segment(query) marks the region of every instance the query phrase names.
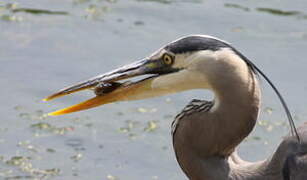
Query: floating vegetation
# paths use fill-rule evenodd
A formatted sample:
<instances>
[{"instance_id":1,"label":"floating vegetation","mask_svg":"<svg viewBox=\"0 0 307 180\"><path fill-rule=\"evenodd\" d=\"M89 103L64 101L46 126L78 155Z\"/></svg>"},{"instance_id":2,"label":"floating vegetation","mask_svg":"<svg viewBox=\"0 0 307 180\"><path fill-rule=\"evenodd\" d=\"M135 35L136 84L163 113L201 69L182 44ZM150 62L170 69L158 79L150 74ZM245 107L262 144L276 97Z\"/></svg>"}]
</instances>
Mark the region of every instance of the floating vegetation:
<instances>
[{"instance_id":1,"label":"floating vegetation","mask_svg":"<svg viewBox=\"0 0 307 180\"><path fill-rule=\"evenodd\" d=\"M29 151L36 153L39 152L39 149L36 147L32 145L31 145L29 141L22 141L17 144L19 145L17 146L22 147L28 150Z\"/></svg>"},{"instance_id":2,"label":"floating vegetation","mask_svg":"<svg viewBox=\"0 0 307 180\"><path fill-rule=\"evenodd\" d=\"M307 14L305 14L299 11L288 11L277 9L271 8L267 8L259 7L254 9L256 10L256 11L268 13L273 15L284 16L294 16L300 19L307 19ZM224 6L228 8L234 8L239 9L245 11L251 11L251 9L247 7L242 6L242 5L231 3L225 3Z\"/></svg>"},{"instance_id":3,"label":"floating vegetation","mask_svg":"<svg viewBox=\"0 0 307 180\"><path fill-rule=\"evenodd\" d=\"M70 159L71 159L75 162L76 162L80 161L83 157L83 154L79 152L78 153L70 157Z\"/></svg>"},{"instance_id":4,"label":"floating vegetation","mask_svg":"<svg viewBox=\"0 0 307 180\"><path fill-rule=\"evenodd\" d=\"M164 4L169 4L173 2L175 0L138 0L136 1L150 2L156 2Z\"/></svg>"},{"instance_id":5,"label":"floating vegetation","mask_svg":"<svg viewBox=\"0 0 307 180\"><path fill-rule=\"evenodd\" d=\"M79 6L85 6L84 10L85 14L85 15L82 16L86 18L86 19L95 20L103 20L105 15L106 15L111 9L110 5L117 2L117 0L74 0L73 3L74 5Z\"/></svg>"},{"instance_id":6,"label":"floating vegetation","mask_svg":"<svg viewBox=\"0 0 307 180\"><path fill-rule=\"evenodd\" d=\"M152 132L156 130L158 128L157 121L149 121L144 129L145 132Z\"/></svg>"},{"instance_id":7,"label":"floating vegetation","mask_svg":"<svg viewBox=\"0 0 307 180\"><path fill-rule=\"evenodd\" d=\"M155 2L164 4L179 3L179 2L182 3L201 3L204 1L202 0L138 0L136 1L149 2Z\"/></svg>"},{"instance_id":8,"label":"floating vegetation","mask_svg":"<svg viewBox=\"0 0 307 180\"><path fill-rule=\"evenodd\" d=\"M62 135L66 134L66 133L74 130L74 127L70 126L64 127L57 127L52 125L48 123L42 122L34 124L32 124L31 127L35 132L37 136L39 136L38 132L45 132L49 133Z\"/></svg>"},{"instance_id":9,"label":"floating vegetation","mask_svg":"<svg viewBox=\"0 0 307 180\"><path fill-rule=\"evenodd\" d=\"M231 8L235 8L245 11L249 11L251 10L247 7L242 6L237 4L229 3L225 3L224 6L227 7Z\"/></svg>"},{"instance_id":10,"label":"floating vegetation","mask_svg":"<svg viewBox=\"0 0 307 180\"><path fill-rule=\"evenodd\" d=\"M302 13L298 11L285 11L277 9L269 8L256 8L257 11L269 13L274 15L285 16L294 16L299 15Z\"/></svg>"},{"instance_id":11,"label":"floating vegetation","mask_svg":"<svg viewBox=\"0 0 307 180\"><path fill-rule=\"evenodd\" d=\"M125 125L124 127L120 127L119 130L119 132L123 133L127 133L129 132L139 124L137 121L127 120L126 122L125 120Z\"/></svg>"},{"instance_id":12,"label":"floating vegetation","mask_svg":"<svg viewBox=\"0 0 307 180\"><path fill-rule=\"evenodd\" d=\"M95 0L97 1L93 0L73 0L73 4L75 5L89 3L93 3L97 2L98 3L104 1L110 3L115 3L119 0Z\"/></svg>"},{"instance_id":13,"label":"floating vegetation","mask_svg":"<svg viewBox=\"0 0 307 180\"><path fill-rule=\"evenodd\" d=\"M4 178L5 176L5 180L22 179L46 179L47 177L59 175L60 173L60 169L56 168L48 169L42 169L34 168L31 162L29 162L33 159L31 157L23 156L14 156L7 160L3 160L4 163L9 166L17 167L18 169L19 170L24 173L27 173L27 175L22 175L24 176L18 175L12 176L10 175L14 172L11 170L6 170L6 172L4 174L3 172L1 173Z\"/></svg>"},{"instance_id":14,"label":"floating vegetation","mask_svg":"<svg viewBox=\"0 0 307 180\"><path fill-rule=\"evenodd\" d=\"M10 176L13 172L13 170L7 169L0 169L0 177L6 177Z\"/></svg>"},{"instance_id":15,"label":"floating vegetation","mask_svg":"<svg viewBox=\"0 0 307 180\"><path fill-rule=\"evenodd\" d=\"M274 128L282 126L285 127L287 127L287 122L285 121L279 121L271 123L267 120L258 120L258 122L257 122L259 126L263 127L266 131L271 132Z\"/></svg>"},{"instance_id":16,"label":"floating vegetation","mask_svg":"<svg viewBox=\"0 0 307 180\"><path fill-rule=\"evenodd\" d=\"M249 136L245 138L244 141L246 142L251 140L256 141L260 141L261 139L261 137L259 136Z\"/></svg>"},{"instance_id":17,"label":"floating vegetation","mask_svg":"<svg viewBox=\"0 0 307 180\"><path fill-rule=\"evenodd\" d=\"M123 133L127 133L131 130L125 127L120 127L119 130L119 132Z\"/></svg>"},{"instance_id":18,"label":"floating vegetation","mask_svg":"<svg viewBox=\"0 0 307 180\"><path fill-rule=\"evenodd\" d=\"M259 120L258 123L260 126L266 126L270 123L266 120Z\"/></svg>"},{"instance_id":19,"label":"floating vegetation","mask_svg":"<svg viewBox=\"0 0 307 180\"><path fill-rule=\"evenodd\" d=\"M67 15L70 13L63 11L54 11L42 9L38 9L26 8L15 8L11 10L11 12L16 13L21 12L33 14L37 15L41 14L56 15Z\"/></svg>"},{"instance_id":20,"label":"floating vegetation","mask_svg":"<svg viewBox=\"0 0 307 180\"><path fill-rule=\"evenodd\" d=\"M124 133L128 135L128 138L133 140L137 138L138 136L138 134L142 134L144 132L155 132L158 127L158 121L155 121L153 120L143 124L142 122L142 124L137 121L128 120L126 121L124 126L119 128L119 132L122 133Z\"/></svg>"},{"instance_id":21,"label":"floating vegetation","mask_svg":"<svg viewBox=\"0 0 307 180\"><path fill-rule=\"evenodd\" d=\"M268 114L271 115L273 112L273 108L267 107L263 110Z\"/></svg>"},{"instance_id":22,"label":"floating vegetation","mask_svg":"<svg viewBox=\"0 0 307 180\"><path fill-rule=\"evenodd\" d=\"M5 162L7 165L16 166L20 166L26 162L27 161L31 159L30 157L16 156L13 157Z\"/></svg>"},{"instance_id":23,"label":"floating vegetation","mask_svg":"<svg viewBox=\"0 0 307 180\"><path fill-rule=\"evenodd\" d=\"M108 12L112 9L109 6L109 4L117 2L117 0L74 0L73 3L73 5L78 6L85 6L84 10L85 14L85 15L82 16L86 18L86 19L95 20L103 20L103 18L107 12ZM106 4L107 2L108 4Z\"/></svg>"},{"instance_id":24,"label":"floating vegetation","mask_svg":"<svg viewBox=\"0 0 307 180\"><path fill-rule=\"evenodd\" d=\"M129 133L128 135L129 139L134 140L137 138L137 134L135 133Z\"/></svg>"},{"instance_id":25,"label":"floating vegetation","mask_svg":"<svg viewBox=\"0 0 307 180\"><path fill-rule=\"evenodd\" d=\"M145 113L149 111L148 110L144 108L140 107L141 108L137 108L137 111L141 113Z\"/></svg>"},{"instance_id":26,"label":"floating vegetation","mask_svg":"<svg viewBox=\"0 0 307 180\"><path fill-rule=\"evenodd\" d=\"M21 112L19 113L19 117L24 119L31 120L44 120L48 118L48 115L44 114L45 113L41 110L37 110L33 113ZM17 110L17 111L21 111L19 110ZM16 111L16 107L15 109Z\"/></svg>"},{"instance_id":27,"label":"floating vegetation","mask_svg":"<svg viewBox=\"0 0 307 180\"><path fill-rule=\"evenodd\" d=\"M12 176L10 177L6 177L5 180L20 180L29 179L33 179L33 176Z\"/></svg>"},{"instance_id":28,"label":"floating vegetation","mask_svg":"<svg viewBox=\"0 0 307 180\"><path fill-rule=\"evenodd\" d=\"M17 111L20 111L25 110L25 107L20 105L18 105L13 108Z\"/></svg>"},{"instance_id":29,"label":"floating vegetation","mask_svg":"<svg viewBox=\"0 0 307 180\"><path fill-rule=\"evenodd\" d=\"M84 16L88 19L97 20L101 20L105 13L106 13L111 9L108 6L92 4L90 4L85 10L87 14Z\"/></svg>"},{"instance_id":30,"label":"floating vegetation","mask_svg":"<svg viewBox=\"0 0 307 180\"><path fill-rule=\"evenodd\" d=\"M37 15L43 15L41 14L50 15L68 15L69 13L65 11L55 11L44 9L25 8L19 8L17 3L8 3L3 6L0 6L0 20L6 21L9 22L18 22L23 21L24 18L21 16L14 15L17 13L27 13Z\"/></svg>"},{"instance_id":31,"label":"floating vegetation","mask_svg":"<svg viewBox=\"0 0 307 180\"><path fill-rule=\"evenodd\" d=\"M284 16L291 16L295 17L299 19L307 19L307 14L305 14L299 11L286 11L277 9L269 8L256 8L257 11L262 12L268 13L273 15Z\"/></svg>"},{"instance_id":32,"label":"floating vegetation","mask_svg":"<svg viewBox=\"0 0 307 180\"><path fill-rule=\"evenodd\" d=\"M142 107L140 107L136 109L137 112L142 113L152 113L157 112L157 109L155 108L149 109Z\"/></svg>"},{"instance_id":33,"label":"floating vegetation","mask_svg":"<svg viewBox=\"0 0 307 180\"><path fill-rule=\"evenodd\" d=\"M272 131L272 130L274 126L273 125L268 122L270 121L264 120L260 120L258 121L258 125L259 125L265 128L268 132Z\"/></svg>"},{"instance_id":34,"label":"floating vegetation","mask_svg":"<svg viewBox=\"0 0 307 180\"><path fill-rule=\"evenodd\" d=\"M104 0L110 3L115 3L119 0Z\"/></svg>"},{"instance_id":35,"label":"floating vegetation","mask_svg":"<svg viewBox=\"0 0 307 180\"><path fill-rule=\"evenodd\" d=\"M0 16L0 20L10 22L19 22L23 20L23 18L19 16L14 15L10 12L14 9L18 7L17 3L7 3L6 5L2 6L1 7Z\"/></svg>"},{"instance_id":36,"label":"floating vegetation","mask_svg":"<svg viewBox=\"0 0 307 180\"><path fill-rule=\"evenodd\" d=\"M20 13L22 16L22 13L36 15L70 15L70 13L66 11L61 11L45 9L40 9L25 7L21 7L16 3L7 3L7 4L0 6L0 20L11 22L19 22L24 20L24 17L19 15ZM73 0L73 5L78 6L83 6L85 5L83 13L84 14L80 16L87 18L85 19L98 20L102 20L105 14L110 11L109 3L110 4L115 3L118 1L116 0Z\"/></svg>"},{"instance_id":37,"label":"floating vegetation","mask_svg":"<svg viewBox=\"0 0 307 180\"><path fill-rule=\"evenodd\" d=\"M261 140L261 137L257 136L256 136L252 136L251 139L254 140L258 140L256 141Z\"/></svg>"},{"instance_id":38,"label":"floating vegetation","mask_svg":"<svg viewBox=\"0 0 307 180\"><path fill-rule=\"evenodd\" d=\"M13 22L20 22L24 19L22 17L13 15L5 14L4 15L0 15L0 19L4 21Z\"/></svg>"},{"instance_id":39,"label":"floating vegetation","mask_svg":"<svg viewBox=\"0 0 307 180\"><path fill-rule=\"evenodd\" d=\"M80 4L87 3L91 2L91 0L73 0L73 4L76 5Z\"/></svg>"},{"instance_id":40,"label":"floating vegetation","mask_svg":"<svg viewBox=\"0 0 307 180\"><path fill-rule=\"evenodd\" d=\"M106 179L107 177L107 180L117 180L119 179L112 175L107 175Z\"/></svg>"},{"instance_id":41,"label":"floating vegetation","mask_svg":"<svg viewBox=\"0 0 307 180\"><path fill-rule=\"evenodd\" d=\"M46 151L47 152L51 153L55 153L56 151L56 150L51 148L47 148Z\"/></svg>"}]
</instances>

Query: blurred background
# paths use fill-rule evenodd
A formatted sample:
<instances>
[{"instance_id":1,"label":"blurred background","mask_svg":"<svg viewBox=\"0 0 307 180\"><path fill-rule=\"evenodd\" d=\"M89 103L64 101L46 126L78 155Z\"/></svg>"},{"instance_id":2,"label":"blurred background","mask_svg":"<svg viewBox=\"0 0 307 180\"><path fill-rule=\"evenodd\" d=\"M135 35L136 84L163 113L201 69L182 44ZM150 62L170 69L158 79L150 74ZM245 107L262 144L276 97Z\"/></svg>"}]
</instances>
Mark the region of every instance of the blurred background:
<instances>
[{"instance_id":1,"label":"blurred background","mask_svg":"<svg viewBox=\"0 0 307 180\"><path fill-rule=\"evenodd\" d=\"M25 179L34 180L88 180L182 180L187 179L178 166L173 152L170 125L174 117L192 98L205 99L212 99L212 93L205 91L191 91L163 97L133 102L123 102L107 105L86 111L57 117L46 117L45 113L74 104L93 96L92 92L80 93L43 103L41 99L61 88L142 58L148 55L167 43L185 35L194 34L206 34L215 36L228 41L261 68L272 80L284 96L294 116L297 126L307 120L306 50L307 46L307 3L303 0L240 0L232 1L222 0L218 1L210 0L38 0L1 0L0 5L0 118L0 179L9 180ZM244 159L252 161L260 160L272 154L283 137L289 130L286 116L276 96L266 83L262 80L263 94L262 111L257 125L254 131L238 148L239 153Z\"/></svg>"}]
</instances>

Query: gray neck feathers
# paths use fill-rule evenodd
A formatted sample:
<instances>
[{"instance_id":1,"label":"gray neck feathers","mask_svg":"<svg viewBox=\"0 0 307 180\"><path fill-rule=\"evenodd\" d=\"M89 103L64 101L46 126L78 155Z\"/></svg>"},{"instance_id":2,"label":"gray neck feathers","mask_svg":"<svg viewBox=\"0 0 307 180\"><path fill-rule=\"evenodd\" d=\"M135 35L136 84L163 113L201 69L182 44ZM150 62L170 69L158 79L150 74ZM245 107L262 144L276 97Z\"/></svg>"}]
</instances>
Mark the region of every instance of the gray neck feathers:
<instances>
[{"instance_id":1,"label":"gray neck feathers","mask_svg":"<svg viewBox=\"0 0 307 180\"><path fill-rule=\"evenodd\" d=\"M203 111L190 113L190 114L182 117L177 124L176 130L173 136L173 141L177 159L181 167L188 177L193 180L216 179L231 179L232 174L236 171L233 167L233 163L229 163L228 158L234 151L236 146L251 132L256 122L260 105L260 90L258 86L258 82L254 74L241 59L224 56L224 54L220 54L219 61L211 61L209 66L204 64L204 66L212 68L211 70L201 66L199 70L204 70L207 77L211 85L211 89L215 94L215 101L213 107L207 112ZM231 60L237 60L243 62L231 62Z\"/></svg>"}]
</instances>

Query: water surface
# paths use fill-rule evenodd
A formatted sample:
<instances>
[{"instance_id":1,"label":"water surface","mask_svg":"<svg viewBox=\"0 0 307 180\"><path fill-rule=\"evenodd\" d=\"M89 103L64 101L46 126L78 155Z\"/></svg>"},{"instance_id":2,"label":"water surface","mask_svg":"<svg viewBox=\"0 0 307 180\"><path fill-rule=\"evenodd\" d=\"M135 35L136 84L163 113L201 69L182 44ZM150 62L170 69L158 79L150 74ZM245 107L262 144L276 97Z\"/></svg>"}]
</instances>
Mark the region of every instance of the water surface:
<instances>
[{"instance_id":1,"label":"water surface","mask_svg":"<svg viewBox=\"0 0 307 180\"><path fill-rule=\"evenodd\" d=\"M169 96L133 102L124 102L108 105L87 111L56 117L45 117L45 113L59 108L68 106L92 96L91 92L81 93L45 103L40 99L63 87L144 57L169 42L184 35L195 34L209 34L229 41L263 70L279 88L287 101L298 125L306 121L307 111L306 55L307 39L307 5L303 0L291 1L272 0L268 1L239 0L233 5L233 1L195 0L75 0L58 1L44 0L13 1L5 0L0 3L0 87L1 115L0 138L0 179L48 179L55 180L72 179L79 180L90 179L123 180L154 179L181 180L186 179L176 162L171 143L170 125L174 117L192 98L211 99L212 95L205 91L192 91ZM288 130L285 114L277 98L263 80L263 95L262 112L257 126L247 140L242 143L238 149L240 155L245 159L253 161L263 159L271 154Z\"/></svg>"}]
</instances>

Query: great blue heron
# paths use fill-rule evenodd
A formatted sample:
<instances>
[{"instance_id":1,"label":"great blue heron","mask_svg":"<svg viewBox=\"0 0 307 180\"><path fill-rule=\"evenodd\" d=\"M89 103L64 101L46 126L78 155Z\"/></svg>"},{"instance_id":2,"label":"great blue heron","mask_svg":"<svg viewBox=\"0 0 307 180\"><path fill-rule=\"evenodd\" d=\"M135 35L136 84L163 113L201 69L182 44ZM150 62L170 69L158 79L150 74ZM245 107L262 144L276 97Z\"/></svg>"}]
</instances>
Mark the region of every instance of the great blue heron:
<instances>
[{"instance_id":1,"label":"great blue heron","mask_svg":"<svg viewBox=\"0 0 307 180\"><path fill-rule=\"evenodd\" d=\"M91 88L95 90L96 97L76 105L49 114L58 115L82 110L117 101L138 100L193 89L208 89L214 92L215 97L213 101L192 100L175 119L172 125L173 146L176 154L177 160L185 174L192 180L282 180L294 179L299 180L307 180L307 123L296 130L289 111L283 99L271 81L249 60L228 43L210 36L198 35L191 35L171 42L143 60L95 77L64 89L46 98L48 100L78 91ZM258 116L260 105L260 91L257 76L258 72L268 81L280 98L289 118L292 134L285 137L274 154L265 160L257 162L248 162L241 160L235 152L237 146L252 130L255 125ZM137 82L117 82L122 80L146 74L153 75Z\"/></svg>"}]
</instances>

